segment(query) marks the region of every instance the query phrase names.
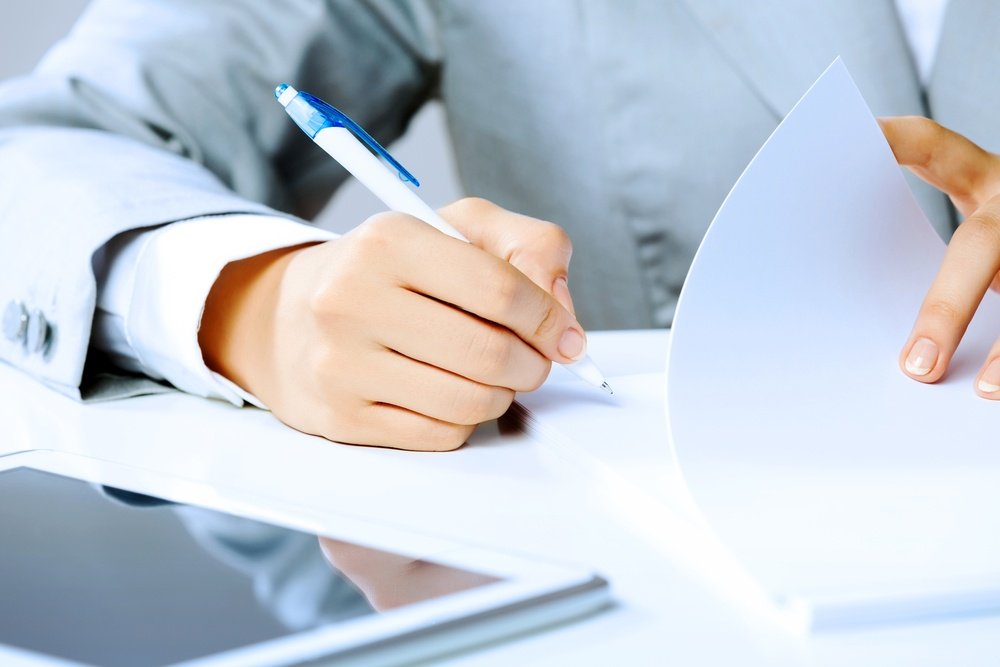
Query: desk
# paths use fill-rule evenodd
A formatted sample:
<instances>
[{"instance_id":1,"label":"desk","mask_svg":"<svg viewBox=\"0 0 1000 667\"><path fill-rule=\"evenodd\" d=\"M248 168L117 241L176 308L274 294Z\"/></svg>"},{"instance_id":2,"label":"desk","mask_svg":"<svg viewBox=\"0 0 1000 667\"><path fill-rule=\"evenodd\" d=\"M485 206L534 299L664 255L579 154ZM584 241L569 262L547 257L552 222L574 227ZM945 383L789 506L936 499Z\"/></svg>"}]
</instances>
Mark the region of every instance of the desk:
<instances>
[{"instance_id":1,"label":"desk","mask_svg":"<svg viewBox=\"0 0 1000 667\"><path fill-rule=\"evenodd\" d=\"M686 508L673 506L672 495L664 492L661 507L651 508L613 498L561 449L551 447L525 431L489 424L480 427L465 447L452 453L415 453L336 445L290 430L267 413L174 393L100 404L81 405L58 395L9 367L0 366L0 418L5 434L0 445L3 454L32 449L56 449L160 471L224 488L242 489L318 510L334 510L465 542L538 555L553 560L586 563L610 579L617 604L613 609L572 624L452 658L441 664L469 667L524 665L693 664L788 665L994 664L1000 654L1000 618L987 618L799 639L729 599L685 564L690 558L682 541L648 537L658 526L687 521ZM647 370L650 358L662 365L666 344L665 332L592 333L590 351L610 376ZM663 466L668 459L665 432L649 434L648 453L651 466ZM614 474L613 450L603 461ZM621 355L622 348L645 353Z\"/></svg>"}]
</instances>

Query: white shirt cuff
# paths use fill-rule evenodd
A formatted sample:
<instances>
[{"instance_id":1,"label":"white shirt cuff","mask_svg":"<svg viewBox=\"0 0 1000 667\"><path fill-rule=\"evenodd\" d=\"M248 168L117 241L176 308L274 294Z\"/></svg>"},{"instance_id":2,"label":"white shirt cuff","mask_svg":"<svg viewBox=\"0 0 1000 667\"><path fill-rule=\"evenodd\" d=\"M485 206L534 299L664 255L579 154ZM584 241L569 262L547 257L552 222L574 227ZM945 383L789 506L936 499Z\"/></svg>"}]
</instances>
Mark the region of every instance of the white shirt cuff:
<instances>
[{"instance_id":1,"label":"white shirt cuff","mask_svg":"<svg viewBox=\"0 0 1000 667\"><path fill-rule=\"evenodd\" d=\"M98 279L98 307L94 331L94 344L110 353L115 362L130 370L138 370L156 379L163 379L187 393L226 400L236 405L248 402L259 407L264 407L255 397L207 367L198 340L198 331L207 296L223 268L229 263L274 250L312 242L323 242L337 237L330 232L278 217L236 214L197 218L126 236L106 247L100 259L104 266L95 266Z\"/></svg>"}]
</instances>

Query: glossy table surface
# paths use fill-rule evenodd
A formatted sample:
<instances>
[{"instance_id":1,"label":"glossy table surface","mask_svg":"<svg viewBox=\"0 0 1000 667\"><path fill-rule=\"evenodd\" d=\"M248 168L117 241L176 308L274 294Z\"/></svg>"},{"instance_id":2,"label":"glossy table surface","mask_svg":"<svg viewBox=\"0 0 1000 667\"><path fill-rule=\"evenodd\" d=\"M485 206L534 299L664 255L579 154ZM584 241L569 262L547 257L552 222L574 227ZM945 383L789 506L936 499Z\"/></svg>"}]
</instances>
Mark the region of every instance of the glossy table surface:
<instances>
[{"instance_id":1,"label":"glossy table surface","mask_svg":"<svg viewBox=\"0 0 1000 667\"><path fill-rule=\"evenodd\" d=\"M0 365L0 421L5 427L0 449L3 454L34 449L55 449L163 472L177 477L255 494L263 504L271 499L320 511L329 510L474 544L590 566L611 580L615 604L611 609L576 622L443 660L448 665L651 664L831 665L848 664L994 664L1000 652L1000 616L807 637L799 636L768 609L734 573L720 574L715 563L726 563L725 555L713 552L713 539L687 501L670 457L665 421L649 427L642 443L631 443L629 466L616 463L614 443L586 443L578 457L571 446L555 446L511 417L480 427L463 449L448 453L416 453L339 445L293 431L267 413L175 393L84 406L58 395L11 368ZM590 353L609 377L662 370L665 365L667 332L591 333ZM663 471L663 490L634 478L639 469ZM636 465L636 455L648 460L648 465Z\"/></svg>"}]
</instances>

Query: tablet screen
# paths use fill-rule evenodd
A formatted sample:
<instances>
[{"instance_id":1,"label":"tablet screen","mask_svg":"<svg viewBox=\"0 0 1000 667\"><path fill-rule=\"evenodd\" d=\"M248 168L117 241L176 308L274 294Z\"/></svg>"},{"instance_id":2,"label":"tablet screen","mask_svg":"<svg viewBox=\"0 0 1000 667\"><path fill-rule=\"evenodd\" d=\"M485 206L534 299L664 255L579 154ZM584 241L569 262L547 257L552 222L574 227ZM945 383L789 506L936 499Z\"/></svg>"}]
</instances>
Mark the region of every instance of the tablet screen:
<instances>
[{"instance_id":1,"label":"tablet screen","mask_svg":"<svg viewBox=\"0 0 1000 667\"><path fill-rule=\"evenodd\" d=\"M324 538L195 506L179 504L26 468L0 472L0 530L4 536L0 557L0 589L3 599L0 615L0 643L48 655L96 665L165 665L256 643L496 582L497 578Z\"/></svg>"}]
</instances>

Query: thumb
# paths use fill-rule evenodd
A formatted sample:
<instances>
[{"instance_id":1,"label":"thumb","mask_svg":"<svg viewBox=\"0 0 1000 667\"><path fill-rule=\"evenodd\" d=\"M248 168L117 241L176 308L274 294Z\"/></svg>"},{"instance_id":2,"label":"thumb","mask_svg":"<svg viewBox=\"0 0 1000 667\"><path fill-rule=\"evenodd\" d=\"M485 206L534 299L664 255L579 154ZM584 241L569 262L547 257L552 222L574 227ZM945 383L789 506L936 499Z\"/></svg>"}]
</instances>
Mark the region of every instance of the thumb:
<instances>
[{"instance_id":1,"label":"thumb","mask_svg":"<svg viewBox=\"0 0 1000 667\"><path fill-rule=\"evenodd\" d=\"M568 271L572 250L572 244L566 232L556 224L508 211L484 199L466 197L438 210L441 216L465 235L472 243L489 253L510 263L533 282L555 298L562 306L575 315L575 311L568 285Z\"/></svg>"}]
</instances>

